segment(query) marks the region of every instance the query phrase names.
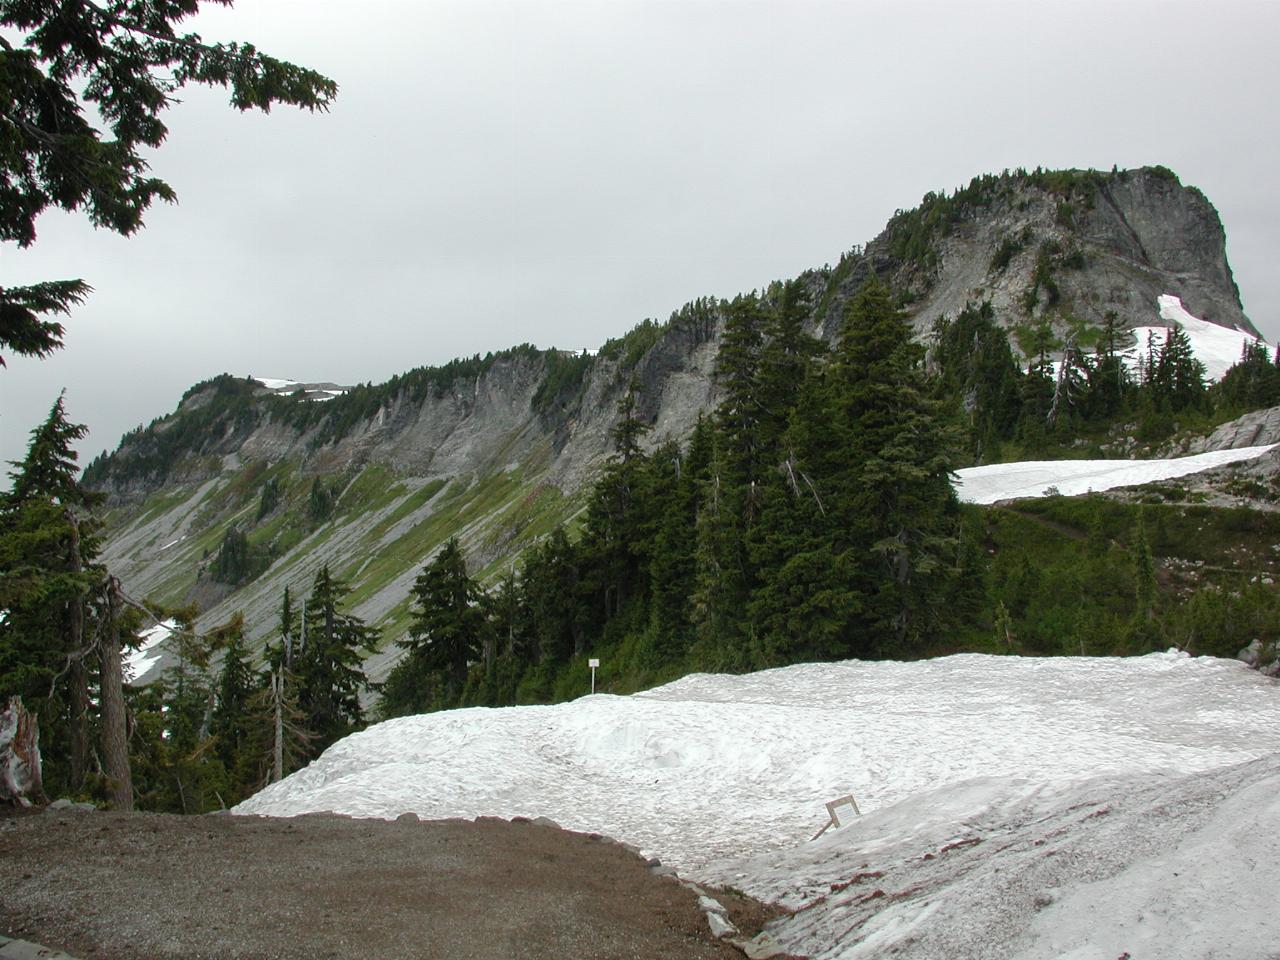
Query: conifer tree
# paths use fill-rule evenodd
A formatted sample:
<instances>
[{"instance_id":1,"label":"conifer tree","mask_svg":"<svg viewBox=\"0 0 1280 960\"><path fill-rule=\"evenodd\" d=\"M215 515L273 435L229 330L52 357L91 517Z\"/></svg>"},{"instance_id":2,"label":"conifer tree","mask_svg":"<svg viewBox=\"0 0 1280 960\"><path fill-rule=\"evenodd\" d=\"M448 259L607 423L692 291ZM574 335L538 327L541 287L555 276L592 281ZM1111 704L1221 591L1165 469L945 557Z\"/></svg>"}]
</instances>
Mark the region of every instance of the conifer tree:
<instances>
[{"instance_id":1,"label":"conifer tree","mask_svg":"<svg viewBox=\"0 0 1280 960\"><path fill-rule=\"evenodd\" d=\"M650 487L656 491L668 491L654 503L659 522L648 572L650 583L649 625L655 658L658 663L669 663L681 659L689 647L692 629L690 598L694 580L699 500L708 476L712 444L710 421L700 416L691 434L688 450L682 453L674 443L661 448L652 459L653 469L661 475L667 471L666 482L656 481Z\"/></svg>"},{"instance_id":2,"label":"conifer tree","mask_svg":"<svg viewBox=\"0 0 1280 960\"><path fill-rule=\"evenodd\" d=\"M748 604L749 618L756 628L752 641L752 664L757 667L779 666L802 660L824 660L850 655L849 630L862 606L855 591L856 571L851 568L848 545L835 531L820 502L812 493L798 463L789 463L767 484L765 505L752 542L752 558L760 577Z\"/></svg>"},{"instance_id":3,"label":"conifer tree","mask_svg":"<svg viewBox=\"0 0 1280 960\"><path fill-rule=\"evenodd\" d=\"M767 461L764 439L761 368L766 313L757 294L738 296L726 306L724 328L714 376L724 396L716 412L715 446L698 516L695 585L692 604L699 663L714 669L744 669L749 663L753 625L746 616L747 604L755 583L746 541L762 505L762 481Z\"/></svg>"},{"instance_id":4,"label":"conifer tree","mask_svg":"<svg viewBox=\"0 0 1280 960\"><path fill-rule=\"evenodd\" d=\"M1151 377L1154 404L1167 405L1172 412L1177 413L1185 410L1202 408L1206 402L1205 365L1195 358L1189 337L1181 327L1176 325L1168 330L1166 338L1156 358Z\"/></svg>"},{"instance_id":5,"label":"conifer tree","mask_svg":"<svg viewBox=\"0 0 1280 960\"><path fill-rule=\"evenodd\" d=\"M619 418L613 432L614 452L593 489L588 503L583 545L585 554L588 590L595 595L601 626L619 613L630 599L643 593L645 571L649 562L651 501L647 485L649 464L639 448L640 439L650 428L636 414L636 385L634 381L620 400L618 410ZM574 655L582 655L583 649L575 642Z\"/></svg>"},{"instance_id":6,"label":"conifer tree","mask_svg":"<svg viewBox=\"0 0 1280 960\"><path fill-rule=\"evenodd\" d=\"M359 695L367 683L363 670L363 653L375 651L379 632L369 627L359 617L339 611L348 591L345 583L334 578L325 564L316 574L307 604L308 617L299 660L299 702L306 716L306 726L315 736L314 750L318 753L334 742L359 728L364 720Z\"/></svg>"},{"instance_id":7,"label":"conifer tree","mask_svg":"<svg viewBox=\"0 0 1280 960\"><path fill-rule=\"evenodd\" d=\"M976 306L969 304L954 318L942 317L934 324L930 358L934 395L939 399L959 400L961 418L969 425L970 451L979 464L989 457L999 443L1012 438L1020 415L1024 377L1013 356L1007 333L995 323L993 308L988 300Z\"/></svg>"},{"instance_id":8,"label":"conifer tree","mask_svg":"<svg viewBox=\"0 0 1280 960\"><path fill-rule=\"evenodd\" d=\"M841 422L832 416L831 380L822 374L816 362L818 351L798 350L804 361L792 367L791 397L785 403L786 428L770 446L770 468L758 485L759 516L745 536L753 578L747 603L751 664L762 668L807 659L827 659L847 652L844 643L856 606L847 559L837 555L848 546L842 531L836 528L823 500L835 489L829 481L844 467L848 436Z\"/></svg>"},{"instance_id":9,"label":"conifer tree","mask_svg":"<svg viewBox=\"0 0 1280 960\"><path fill-rule=\"evenodd\" d=\"M735 505L740 498L728 483L717 434L717 446L701 498L696 529L695 581L691 599L691 611L695 637L695 656L697 664L704 669L720 671L740 671L750 665L749 626L745 615L750 589L744 549L745 539L741 516Z\"/></svg>"},{"instance_id":10,"label":"conifer tree","mask_svg":"<svg viewBox=\"0 0 1280 960\"><path fill-rule=\"evenodd\" d=\"M1133 614L1128 624L1126 641L1129 653L1144 653L1157 648L1162 641L1157 622L1158 591L1154 560L1146 530L1145 511L1140 508L1135 522L1131 550L1134 601Z\"/></svg>"},{"instance_id":11,"label":"conifer tree","mask_svg":"<svg viewBox=\"0 0 1280 960\"><path fill-rule=\"evenodd\" d=\"M1087 371L1087 385L1083 407L1086 416L1091 419L1107 419L1115 416L1129 405L1132 381L1121 354L1120 341L1124 331L1117 313L1108 310L1099 333L1097 355Z\"/></svg>"},{"instance_id":12,"label":"conifer tree","mask_svg":"<svg viewBox=\"0 0 1280 960\"><path fill-rule=\"evenodd\" d=\"M1061 342L1057 337L1049 320L1043 318L1037 322L1016 327L1014 333L1023 354L1029 361L1026 378L1022 381L1022 412L1019 429L1022 440L1033 448L1043 442L1053 401L1056 379L1051 358L1052 353L1061 347Z\"/></svg>"},{"instance_id":13,"label":"conifer tree","mask_svg":"<svg viewBox=\"0 0 1280 960\"><path fill-rule=\"evenodd\" d=\"M423 695L429 690L429 681L433 675L443 681L444 707L457 705L467 678L468 665L480 658L488 626L485 610L481 604L484 592L468 575L460 544L452 537L418 576L413 587L414 612L408 638L396 642L408 652L396 669L403 672L389 688L410 693L416 683L418 692L413 703L388 703L383 709L411 710L427 708Z\"/></svg>"},{"instance_id":14,"label":"conifer tree","mask_svg":"<svg viewBox=\"0 0 1280 960\"><path fill-rule=\"evenodd\" d=\"M45 737L44 752L55 768L45 780L55 788L64 782L78 790L88 769L90 720L89 675L96 659L90 597L103 584L105 575L96 563L98 526L88 512L95 500L76 481L77 456L71 445L85 435L85 427L68 422L62 396L58 397L45 421L32 431L28 454L10 475L12 489L0 498L0 608L7 612L0 624L0 696L19 695L41 715Z\"/></svg>"},{"instance_id":15,"label":"conifer tree","mask_svg":"<svg viewBox=\"0 0 1280 960\"><path fill-rule=\"evenodd\" d=\"M218 738L216 751L228 772L233 770L241 763L241 757L250 751L249 702L256 686L254 673L248 661L248 652L245 646L243 614L237 613L229 622L213 632L214 641L222 647L222 661L216 688L216 705L211 716L211 733Z\"/></svg>"},{"instance_id":16,"label":"conifer tree","mask_svg":"<svg viewBox=\"0 0 1280 960\"><path fill-rule=\"evenodd\" d=\"M306 725L306 716L299 703L297 677L282 666L277 666L259 677L259 682L248 701L248 725L250 732L248 748L241 756L238 781L248 786L250 794L267 782L277 782L303 766L312 752L315 738Z\"/></svg>"},{"instance_id":17,"label":"conifer tree","mask_svg":"<svg viewBox=\"0 0 1280 960\"><path fill-rule=\"evenodd\" d=\"M35 220L49 206L86 213L93 224L127 236L141 228L143 215L154 200L174 201L175 194L167 183L149 174L148 154L163 143L168 131L160 116L177 99L173 94L189 83L229 88L233 107L268 111L274 103L292 104L311 110L325 110L336 94L336 84L321 75L263 54L250 44L204 42L198 34L182 32L183 22L198 12L199 0L159 4L122 0L100 0L89 4L5 3L0 6L0 72L3 76L4 151L0 151L0 239L28 247L36 238ZM91 289L80 280L0 288L0 350L41 357L62 346L63 326L47 317L68 313Z\"/></svg>"},{"instance_id":18,"label":"conifer tree","mask_svg":"<svg viewBox=\"0 0 1280 960\"><path fill-rule=\"evenodd\" d=\"M541 665L567 662L575 651L585 646L584 627L580 601L582 590L582 552L578 546L570 542L563 526L557 526L548 536L529 551L522 573L521 587L527 609L529 636L532 657Z\"/></svg>"},{"instance_id":19,"label":"conifer tree","mask_svg":"<svg viewBox=\"0 0 1280 960\"><path fill-rule=\"evenodd\" d=\"M720 436L720 460L727 482L734 488L745 488L759 477L762 448L762 406L761 359L766 314L758 296L753 293L735 298L726 308L724 330L716 363L715 378L723 393L723 399L716 412Z\"/></svg>"},{"instance_id":20,"label":"conifer tree","mask_svg":"<svg viewBox=\"0 0 1280 960\"><path fill-rule=\"evenodd\" d=\"M950 480L955 459L955 437L947 427L937 403L928 397L922 371L923 348L913 341L905 315L894 307L888 288L873 278L851 300L837 353L832 416L843 422L849 439L845 467L836 477L836 492L829 507L838 525L852 533L852 565L859 573L855 585L863 596L864 609L855 644L861 649L880 654L893 648L903 653L917 647L926 630L936 625L954 584L959 509Z\"/></svg>"},{"instance_id":21,"label":"conifer tree","mask_svg":"<svg viewBox=\"0 0 1280 960\"><path fill-rule=\"evenodd\" d=\"M292 599L290 586L286 585L283 591L277 624L278 639L266 644L264 652L267 663L273 668L282 666L289 671L293 670L298 651L299 638L297 632L296 614Z\"/></svg>"},{"instance_id":22,"label":"conifer tree","mask_svg":"<svg viewBox=\"0 0 1280 960\"><path fill-rule=\"evenodd\" d=\"M1045 424L1060 435L1066 434L1083 413L1083 405L1086 392L1090 363L1083 350L1097 340L1099 330L1075 318L1067 318L1065 333L1061 341L1062 355L1056 370L1053 393Z\"/></svg>"},{"instance_id":23,"label":"conifer tree","mask_svg":"<svg viewBox=\"0 0 1280 960\"><path fill-rule=\"evenodd\" d=\"M279 641L266 645L265 656L267 669L258 676L257 686L249 701L250 754L259 772L255 782L277 781L299 767L309 755L315 737L307 726L307 717L300 704L300 679L295 667L299 657L300 642L290 588L286 585L283 594L278 623Z\"/></svg>"},{"instance_id":24,"label":"conifer tree","mask_svg":"<svg viewBox=\"0 0 1280 960\"><path fill-rule=\"evenodd\" d=\"M1263 342L1245 342L1242 346L1241 357L1210 390L1216 407L1225 413L1233 413L1273 406L1280 403L1280 368L1270 361L1267 348Z\"/></svg>"},{"instance_id":25,"label":"conifer tree","mask_svg":"<svg viewBox=\"0 0 1280 960\"><path fill-rule=\"evenodd\" d=\"M760 446L769 466L773 466L782 459L778 454L783 436L790 422L790 414L797 401L799 389L813 369L816 359L825 353L825 345L805 331L804 325L811 311L811 304L803 282L799 280L790 280L780 285L774 293L774 301L765 324L765 340L760 352L759 395L760 419Z\"/></svg>"},{"instance_id":26,"label":"conifer tree","mask_svg":"<svg viewBox=\"0 0 1280 960\"><path fill-rule=\"evenodd\" d=\"M1134 526L1133 568L1135 599L1135 618L1144 622L1155 620L1157 592L1153 558L1146 533L1144 513L1140 510Z\"/></svg>"}]
</instances>

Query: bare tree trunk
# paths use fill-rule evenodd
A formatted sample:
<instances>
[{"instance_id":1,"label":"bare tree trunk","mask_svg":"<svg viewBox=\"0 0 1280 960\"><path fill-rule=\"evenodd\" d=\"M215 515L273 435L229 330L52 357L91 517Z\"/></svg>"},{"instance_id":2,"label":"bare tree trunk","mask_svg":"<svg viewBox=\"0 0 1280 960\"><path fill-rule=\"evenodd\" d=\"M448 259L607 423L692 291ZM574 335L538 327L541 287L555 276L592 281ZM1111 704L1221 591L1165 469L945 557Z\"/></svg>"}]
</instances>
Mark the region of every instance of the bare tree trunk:
<instances>
[{"instance_id":1,"label":"bare tree trunk","mask_svg":"<svg viewBox=\"0 0 1280 960\"><path fill-rule=\"evenodd\" d=\"M123 686L120 631L120 621L123 603L118 578L109 577L107 586L108 594L108 619L101 643L100 693L102 726L102 743L105 772L109 782L110 799L114 808L123 811L133 811L133 794L127 742L127 730Z\"/></svg>"},{"instance_id":2,"label":"bare tree trunk","mask_svg":"<svg viewBox=\"0 0 1280 960\"><path fill-rule=\"evenodd\" d=\"M272 782L279 782L283 777L283 670L275 670L272 675L271 681L274 704L274 744Z\"/></svg>"},{"instance_id":3,"label":"bare tree trunk","mask_svg":"<svg viewBox=\"0 0 1280 960\"><path fill-rule=\"evenodd\" d=\"M78 791L84 782L89 748L88 715L89 708L88 675L80 652L84 646L84 597L77 596L68 606L68 646L73 656L69 668L70 738L70 784L72 791ZM75 575L83 571L78 520L73 509L67 509L66 514L71 532L69 555L69 567Z\"/></svg>"},{"instance_id":4,"label":"bare tree trunk","mask_svg":"<svg viewBox=\"0 0 1280 960\"><path fill-rule=\"evenodd\" d=\"M72 663L69 672L71 724L70 763L70 787L73 792L79 791L84 782L88 762L89 746L88 714L90 704L88 690L88 673L82 659L77 657ZM76 609L81 626L78 632L73 626L73 633L82 632L83 610L77 602Z\"/></svg>"}]
</instances>

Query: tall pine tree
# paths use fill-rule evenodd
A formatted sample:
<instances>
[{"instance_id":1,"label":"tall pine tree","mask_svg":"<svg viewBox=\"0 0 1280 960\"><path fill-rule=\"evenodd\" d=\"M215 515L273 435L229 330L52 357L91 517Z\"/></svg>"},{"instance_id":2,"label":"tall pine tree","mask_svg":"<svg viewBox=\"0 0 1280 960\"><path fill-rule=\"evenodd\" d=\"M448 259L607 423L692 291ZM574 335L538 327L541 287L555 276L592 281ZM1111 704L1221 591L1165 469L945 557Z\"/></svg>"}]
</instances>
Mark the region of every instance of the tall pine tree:
<instances>
[{"instance_id":1,"label":"tall pine tree","mask_svg":"<svg viewBox=\"0 0 1280 960\"><path fill-rule=\"evenodd\" d=\"M360 728L364 721L360 696L367 683L363 670L364 654L376 651L378 631L368 626L358 617L340 610L348 591L346 584L333 577L326 564L317 572L306 605L306 622L298 664L299 703L306 717L305 727L315 735L313 749L318 753L337 740Z\"/></svg>"},{"instance_id":2,"label":"tall pine tree","mask_svg":"<svg viewBox=\"0 0 1280 960\"><path fill-rule=\"evenodd\" d=\"M834 366L831 417L842 425L848 444L828 507L840 529L850 531L851 564L864 608L851 641L857 653L906 654L920 650L930 629L936 627L955 584L959 510L950 479L956 459L956 439L927 389L922 366L923 348L913 340L906 316L893 305L889 289L873 277L849 303Z\"/></svg>"}]
</instances>

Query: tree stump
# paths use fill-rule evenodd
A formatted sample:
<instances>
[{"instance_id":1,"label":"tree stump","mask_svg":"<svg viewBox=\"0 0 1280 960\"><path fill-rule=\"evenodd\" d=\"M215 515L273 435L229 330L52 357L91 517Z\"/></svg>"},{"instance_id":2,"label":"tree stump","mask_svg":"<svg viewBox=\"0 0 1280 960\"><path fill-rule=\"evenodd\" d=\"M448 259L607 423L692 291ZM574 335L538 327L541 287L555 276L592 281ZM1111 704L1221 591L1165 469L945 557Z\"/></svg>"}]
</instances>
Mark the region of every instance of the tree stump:
<instances>
[{"instance_id":1,"label":"tree stump","mask_svg":"<svg viewBox=\"0 0 1280 960\"><path fill-rule=\"evenodd\" d=\"M24 806L30 806L32 799L43 802L45 798L43 791L38 724L38 719L24 708L20 697L14 696L0 714L0 800Z\"/></svg>"}]
</instances>

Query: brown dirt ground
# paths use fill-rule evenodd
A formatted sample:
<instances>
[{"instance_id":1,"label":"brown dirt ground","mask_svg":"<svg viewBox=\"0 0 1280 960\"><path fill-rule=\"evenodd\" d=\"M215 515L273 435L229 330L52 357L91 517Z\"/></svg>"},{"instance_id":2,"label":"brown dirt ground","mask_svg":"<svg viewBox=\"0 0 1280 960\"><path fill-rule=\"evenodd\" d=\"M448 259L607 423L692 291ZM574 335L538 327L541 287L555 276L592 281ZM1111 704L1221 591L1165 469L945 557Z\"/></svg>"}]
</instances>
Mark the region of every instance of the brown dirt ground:
<instances>
[{"instance_id":1,"label":"brown dirt ground","mask_svg":"<svg viewBox=\"0 0 1280 960\"><path fill-rule=\"evenodd\" d=\"M95 960L310 960L365 957L447 960L599 960L742 957L734 947L713 940L694 893L673 879L655 876L641 859L607 838L499 819L393 822L316 815L292 819L59 811L0 815L0 932ZM743 933L753 935L773 914L767 907L735 894L714 892Z\"/></svg>"}]
</instances>

